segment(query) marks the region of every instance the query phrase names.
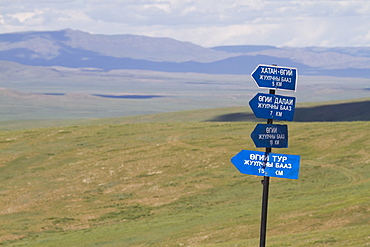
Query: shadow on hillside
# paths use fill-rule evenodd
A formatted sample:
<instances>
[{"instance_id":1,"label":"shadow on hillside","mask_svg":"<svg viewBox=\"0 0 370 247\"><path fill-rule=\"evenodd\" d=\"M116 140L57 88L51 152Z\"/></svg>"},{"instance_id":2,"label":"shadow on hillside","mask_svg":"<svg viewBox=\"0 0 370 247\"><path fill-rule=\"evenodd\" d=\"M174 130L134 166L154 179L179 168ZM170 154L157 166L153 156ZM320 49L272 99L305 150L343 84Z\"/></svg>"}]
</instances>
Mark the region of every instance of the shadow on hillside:
<instances>
[{"instance_id":1,"label":"shadow on hillside","mask_svg":"<svg viewBox=\"0 0 370 247\"><path fill-rule=\"evenodd\" d=\"M347 121L370 121L370 101L365 101L363 102L345 103L341 104L318 106L316 107L298 108L295 110L294 121L299 122L324 122ZM220 115L212 119L208 120L209 121L234 122L241 121L254 121L257 119L253 113L243 113L235 113Z\"/></svg>"}]
</instances>

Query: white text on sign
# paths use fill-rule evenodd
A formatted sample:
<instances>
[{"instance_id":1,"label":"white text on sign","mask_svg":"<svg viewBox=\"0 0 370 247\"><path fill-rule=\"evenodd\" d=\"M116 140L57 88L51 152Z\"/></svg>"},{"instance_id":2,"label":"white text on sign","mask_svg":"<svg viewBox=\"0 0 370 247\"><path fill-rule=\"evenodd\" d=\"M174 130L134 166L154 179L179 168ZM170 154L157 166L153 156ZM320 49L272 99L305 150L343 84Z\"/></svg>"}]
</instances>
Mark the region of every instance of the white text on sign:
<instances>
[{"instance_id":1,"label":"white text on sign","mask_svg":"<svg viewBox=\"0 0 370 247\"><path fill-rule=\"evenodd\" d=\"M287 156L277 155L266 155L254 154L250 154L249 160L244 159L244 165L255 166L259 166L260 168L258 169L259 173L265 173L265 168L268 167L274 167L277 169L292 169L292 165L291 163L287 163L288 158ZM275 170L275 175L279 176L279 175L283 176L285 171L281 170Z\"/></svg>"}]
</instances>

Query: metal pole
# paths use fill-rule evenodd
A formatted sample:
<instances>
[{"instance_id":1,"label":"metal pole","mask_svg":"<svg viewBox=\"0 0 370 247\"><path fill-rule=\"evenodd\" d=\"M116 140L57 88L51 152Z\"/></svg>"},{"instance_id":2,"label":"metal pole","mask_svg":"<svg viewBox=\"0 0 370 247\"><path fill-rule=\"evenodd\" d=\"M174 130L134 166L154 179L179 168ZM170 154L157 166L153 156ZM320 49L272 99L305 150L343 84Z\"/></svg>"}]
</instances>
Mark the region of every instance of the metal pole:
<instances>
[{"instance_id":1,"label":"metal pole","mask_svg":"<svg viewBox=\"0 0 370 247\"><path fill-rule=\"evenodd\" d=\"M264 176L264 179L261 181L263 186L262 204L261 219L260 238L260 247L265 247L266 241L267 218L268 205L268 201L269 187L270 177ZM266 148L266 156L270 153L272 152L272 148ZM273 124L273 119L268 119L266 124ZM275 94L275 90L270 88L269 93L271 94Z\"/></svg>"},{"instance_id":2,"label":"metal pole","mask_svg":"<svg viewBox=\"0 0 370 247\"><path fill-rule=\"evenodd\" d=\"M266 239L267 218L268 201L269 185L269 180L270 178L265 176L263 180L262 179L263 189L262 206L261 221L260 240L260 247L265 247Z\"/></svg>"}]
</instances>

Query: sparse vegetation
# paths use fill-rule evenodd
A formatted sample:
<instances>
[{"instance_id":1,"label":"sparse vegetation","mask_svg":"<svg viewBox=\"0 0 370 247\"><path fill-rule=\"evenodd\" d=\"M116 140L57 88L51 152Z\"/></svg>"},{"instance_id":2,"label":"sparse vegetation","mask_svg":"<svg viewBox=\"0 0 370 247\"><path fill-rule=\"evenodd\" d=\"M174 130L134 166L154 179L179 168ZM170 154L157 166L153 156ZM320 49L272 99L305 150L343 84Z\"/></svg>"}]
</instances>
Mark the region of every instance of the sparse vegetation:
<instances>
[{"instance_id":1,"label":"sparse vegetation","mask_svg":"<svg viewBox=\"0 0 370 247\"><path fill-rule=\"evenodd\" d=\"M124 119L107 119L103 122L86 125L64 126L4 131L0 132L0 233L2 245L11 246L257 246L259 241L259 231L262 187L260 183L261 177L241 175L230 162L230 158L242 149L255 149L249 135L255 124L243 122L230 123L220 122L174 122L166 115L167 122L124 123ZM369 205L370 165L370 155L368 149L370 142L369 122L301 123L289 123L289 148L273 151L301 155L300 179L296 180L271 179L267 246L364 246L370 243Z\"/></svg>"}]
</instances>

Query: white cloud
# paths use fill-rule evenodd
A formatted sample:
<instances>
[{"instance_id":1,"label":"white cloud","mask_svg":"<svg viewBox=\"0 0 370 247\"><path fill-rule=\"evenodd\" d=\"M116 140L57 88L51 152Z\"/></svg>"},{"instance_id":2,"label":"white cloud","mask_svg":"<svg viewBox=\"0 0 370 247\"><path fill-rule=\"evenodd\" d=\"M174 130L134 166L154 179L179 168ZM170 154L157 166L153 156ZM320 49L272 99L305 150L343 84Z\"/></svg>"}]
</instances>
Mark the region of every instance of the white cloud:
<instances>
[{"instance_id":1,"label":"white cloud","mask_svg":"<svg viewBox=\"0 0 370 247\"><path fill-rule=\"evenodd\" d=\"M366 0L226 0L220 1L212 0L66 0L2 0L0 4L0 32L39 30L56 30L66 28L76 29L93 33L110 34L128 33L155 36L165 36L192 42L206 46L250 44L304 46L365 46L369 46L370 6L370 1Z\"/></svg>"},{"instance_id":2,"label":"white cloud","mask_svg":"<svg viewBox=\"0 0 370 247\"><path fill-rule=\"evenodd\" d=\"M11 17L17 20L21 23L23 23L28 19L30 19L36 15L38 13L30 12L19 12L21 13L17 13L9 16L11 16ZM40 14L40 11L39 12Z\"/></svg>"}]
</instances>

